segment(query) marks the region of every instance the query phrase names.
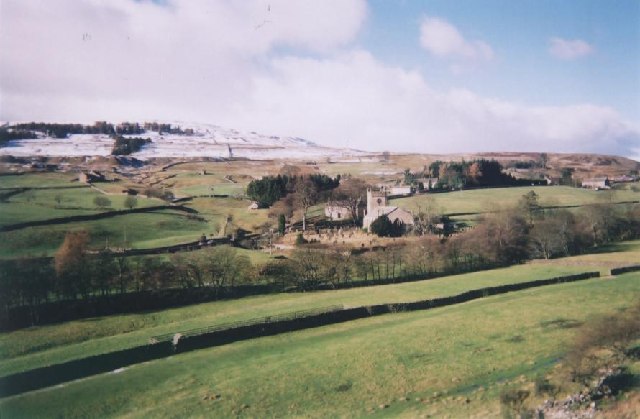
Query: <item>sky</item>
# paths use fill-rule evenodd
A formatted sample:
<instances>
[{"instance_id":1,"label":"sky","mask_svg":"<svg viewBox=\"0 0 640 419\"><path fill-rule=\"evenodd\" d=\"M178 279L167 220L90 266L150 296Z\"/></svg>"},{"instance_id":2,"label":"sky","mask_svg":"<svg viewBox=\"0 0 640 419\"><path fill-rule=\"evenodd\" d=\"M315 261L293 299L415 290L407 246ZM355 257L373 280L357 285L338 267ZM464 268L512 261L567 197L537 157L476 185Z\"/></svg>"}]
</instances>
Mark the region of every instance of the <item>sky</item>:
<instances>
[{"instance_id":1,"label":"sky","mask_svg":"<svg viewBox=\"0 0 640 419\"><path fill-rule=\"evenodd\" d=\"M0 121L92 122L96 120L123 121L179 121L208 123L270 135L297 136L324 145L378 151L436 153L503 151L587 152L623 155L640 161L640 2L636 0L516 0L225 0L0 0Z\"/></svg>"}]
</instances>

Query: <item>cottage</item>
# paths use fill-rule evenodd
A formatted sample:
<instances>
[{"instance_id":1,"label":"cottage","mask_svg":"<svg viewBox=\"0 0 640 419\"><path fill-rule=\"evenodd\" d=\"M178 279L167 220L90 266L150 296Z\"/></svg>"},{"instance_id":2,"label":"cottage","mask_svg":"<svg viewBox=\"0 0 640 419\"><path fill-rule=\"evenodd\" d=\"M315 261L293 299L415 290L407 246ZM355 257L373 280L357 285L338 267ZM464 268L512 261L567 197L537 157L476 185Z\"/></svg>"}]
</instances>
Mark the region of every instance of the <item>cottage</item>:
<instances>
[{"instance_id":1,"label":"cottage","mask_svg":"<svg viewBox=\"0 0 640 419\"><path fill-rule=\"evenodd\" d=\"M582 182L582 187L592 189L598 190L603 189L610 189L610 183L607 177L601 177L599 178L594 178L584 179Z\"/></svg>"},{"instance_id":2,"label":"cottage","mask_svg":"<svg viewBox=\"0 0 640 419\"><path fill-rule=\"evenodd\" d=\"M351 212L348 206L343 203L339 202L329 202L325 207L325 216L333 221L337 221L351 218Z\"/></svg>"},{"instance_id":3,"label":"cottage","mask_svg":"<svg viewBox=\"0 0 640 419\"><path fill-rule=\"evenodd\" d=\"M96 171L89 171L87 172L81 172L78 179L81 183L103 182L106 181L106 177L103 174Z\"/></svg>"},{"instance_id":4,"label":"cottage","mask_svg":"<svg viewBox=\"0 0 640 419\"><path fill-rule=\"evenodd\" d=\"M414 225L414 218L411 212L398 207L387 205L387 194L383 191L374 191L371 189L367 189L367 207L366 214L363 220L363 227L368 229L373 222L379 217L385 215L393 222L397 220L407 226L411 226Z\"/></svg>"}]
</instances>

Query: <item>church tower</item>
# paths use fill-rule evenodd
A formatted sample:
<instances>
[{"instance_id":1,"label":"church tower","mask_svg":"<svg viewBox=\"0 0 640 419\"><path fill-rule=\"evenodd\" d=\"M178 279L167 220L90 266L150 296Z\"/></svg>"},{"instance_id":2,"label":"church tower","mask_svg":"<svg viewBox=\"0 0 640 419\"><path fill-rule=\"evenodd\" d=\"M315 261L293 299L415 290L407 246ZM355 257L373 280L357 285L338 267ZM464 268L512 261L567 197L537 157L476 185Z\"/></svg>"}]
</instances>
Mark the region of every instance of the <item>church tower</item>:
<instances>
[{"instance_id":1,"label":"church tower","mask_svg":"<svg viewBox=\"0 0 640 419\"><path fill-rule=\"evenodd\" d=\"M376 209L382 207L386 207L387 205L386 198L386 194L382 191L373 191L372 188L367 188L367 215L372 215L377 212Z\"/></svg>"}]
</instances>

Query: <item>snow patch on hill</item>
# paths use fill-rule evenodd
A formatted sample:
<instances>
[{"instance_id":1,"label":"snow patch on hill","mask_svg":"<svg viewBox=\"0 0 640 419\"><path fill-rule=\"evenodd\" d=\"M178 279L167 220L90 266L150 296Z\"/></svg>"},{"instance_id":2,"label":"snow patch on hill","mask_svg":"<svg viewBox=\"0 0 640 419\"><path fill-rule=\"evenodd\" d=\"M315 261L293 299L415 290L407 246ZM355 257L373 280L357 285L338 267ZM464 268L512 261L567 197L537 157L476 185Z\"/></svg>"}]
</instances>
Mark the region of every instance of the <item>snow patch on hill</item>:
<instances>
[{"instance_id":1,"label":"snow patch on hill","mask_svg":"<svg viewBox=\"0 0 640 419\"><path fill-rule=\"evenodd\" d=\"M253 132L244 132L209 124L172 123L172 126L179 126L182 130L193 129L192 135L162 133L147 131L142 134L126 136L148 138L152 141L132 156L142 160L159 157L224 157L242 157L252 159L295 158L324 158L328 157L344 159L365 155L362 151L347 149L324 147L307 140L295 137L268 136ZM63 139L59 139L43 136L37 139L13 140L0 149L0 155L12 155L16 157L45 156L53 157L98 156L110 155L114 140L107 135L97 134L75 134Z\"/></svg>"}]
</instances>

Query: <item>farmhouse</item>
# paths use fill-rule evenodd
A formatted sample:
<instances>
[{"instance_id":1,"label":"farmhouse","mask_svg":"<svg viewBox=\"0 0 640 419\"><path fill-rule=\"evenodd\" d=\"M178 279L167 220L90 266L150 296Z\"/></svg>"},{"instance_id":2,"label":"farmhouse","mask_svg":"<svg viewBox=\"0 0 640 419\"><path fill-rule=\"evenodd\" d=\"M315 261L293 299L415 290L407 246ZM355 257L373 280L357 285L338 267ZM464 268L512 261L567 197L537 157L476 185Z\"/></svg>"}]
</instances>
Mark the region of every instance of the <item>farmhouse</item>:
<instances>
[{"instance_id":1,"label":"farmhouse","mask_svg":"<svg viewBox=\"0 0 640 419\"><path fill-rule=\"evenodd\" d=\"M346 219L351 218L351 214L348 206L343 203L339 202L333 202L329 201L325 207L325 216L329 218L329 219L333 221Z\"/></svg>"},{"instance_id":2,"label":"farmhouse","mask_svg":"<svg viewBox=\"0 0 640 419\"><path fill-rule=\"evenodd\" d=\"M96 171L89 171L87 172L80 172L78 180L82 183L102 182L106 181L105 175L101 173Z\"/></svg>"},{"instance_id":3,"label":"farmhouse","mask_svg":"<svg viewBox=\"0 0 640 419\"><path fill-rule=\"evenodd\" d=\"M387 206L387 194L383 191L373 191L370 187L367 191L367 208L365 217L363 219L363 227L367 229L378 217L386 215L392 223L398 220L405 225L414 225L414 219L412 214L408 211L398 207L392 206Z\"/></svg>"},{"instance_id":4,"label":"farmhouse","mask_svg":"<svg viewBox=\"0 0 640 419\"><path fill-rule=\"evenodd\" d=\"M412 195L413 191L412 192L412 187L408 185L395 185L397 186L392 186L390 189L390 195L395 196L408 196Z\"/></svg>"},{"instance_id":5,"label":"farmhouse","mask_svg":"<svg viewBox=\"0 0 640 419\"><path fill-rule=\"evenodd\" d=\"M598 178L594 178L584 179L582 182L582 187L585 188L593 189L597 190L602 189L610 189L610 183L607 177L602 177Z\"/></svg>"}]
</instances>

